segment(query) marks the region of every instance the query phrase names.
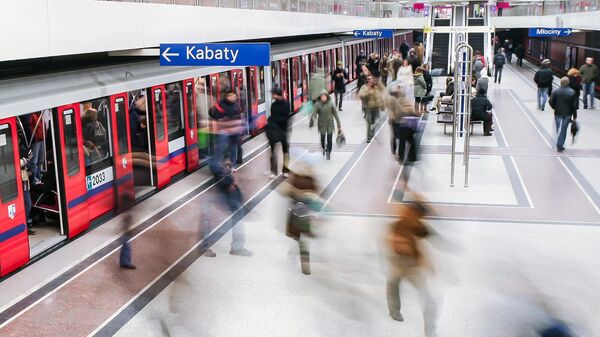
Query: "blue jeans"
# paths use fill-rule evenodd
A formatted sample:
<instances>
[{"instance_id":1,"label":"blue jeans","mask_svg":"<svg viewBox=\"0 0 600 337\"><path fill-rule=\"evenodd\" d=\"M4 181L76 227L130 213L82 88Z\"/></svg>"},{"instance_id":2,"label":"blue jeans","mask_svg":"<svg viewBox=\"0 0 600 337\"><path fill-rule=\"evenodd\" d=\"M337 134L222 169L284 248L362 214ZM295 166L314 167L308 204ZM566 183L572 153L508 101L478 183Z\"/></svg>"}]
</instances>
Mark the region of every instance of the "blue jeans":
<instances>
[{"instance_id":1,"label":"blue jeans","mask_svg":"<svg viewBox=\"0 0 600 337\"><path fill-rule=\"evenodd\" d=\"M583 83L583 95L584 109L587 109L588 103L588 94L590 97L590 105L592 109L594 107L595 89L595 82L590 82L592 83Z\"/></svg>"},{"instance_id":2,"label":"blue jeans","mask_svg":"<svg viewBox=\"0 0 600 337\"><path fill-rule=\"evenodd\" d=\"M560 149L564 149L564 145L566 138L568 128L571 118L570 114L567 116L555 116L555 122L558 135L557 144L557 149L562 150Z\"/></svg>"},{"instance_id":3,"label":"blue jeans","mask_svg":"<svg viewBox=\"0 0 600 337\"><path fill-rule=\"evenodd\" d=\"M501 81L503 67L497 67L496 65L494 75L494 82L500 83Z\"/></svg>"},{"instance_id":4,"label":"blue jeans","mask_svg":"<svg viewBox=\"0 0 600 337\"><path fill-rule=\"evenodd\" d=\"M538 109L544 109L547 101L548 97L549 88L545 87L541 88L538 88L537 93Z\"/></svg>"},{"instance_id":5,"label":"blue jeans","mask_svg":"<svg viewBox=\"0 0 600 337\"><path fill-rule=\"evenodd\" d=\"M30 161L30 167L34 180L41 180L41 167L44 160L44 141L35 141L32 146L32 157Z\"/></svg>"},{"instance_id":6,"label":"blue jeans","mask_svg":"<svg viewBox=\"0 0 600 337\"><path fill-rule=\"evenodd\" d=\"M215 152L212 159L217 162L220 162L226 154L227 152L233 168L236 163L237 157L238 147L241 141L241 135L235 134L218 134L216 138L216 143Z\"/></svg>"}]
</instances>

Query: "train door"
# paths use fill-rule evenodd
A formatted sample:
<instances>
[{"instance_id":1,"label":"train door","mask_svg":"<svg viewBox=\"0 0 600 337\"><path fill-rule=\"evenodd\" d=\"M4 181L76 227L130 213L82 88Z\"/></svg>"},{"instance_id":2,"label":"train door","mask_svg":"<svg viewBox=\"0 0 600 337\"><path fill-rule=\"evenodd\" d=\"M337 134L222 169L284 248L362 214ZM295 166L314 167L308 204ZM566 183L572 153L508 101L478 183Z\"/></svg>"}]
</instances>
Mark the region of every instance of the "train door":
<instances>
[{"instance_id":1,"label":"train door","mask_svg":"<svg viewBox=\"0 0 600 337\"><path fill-rule=\"evenodd\" d=\"M326 88L330 93L333 89L331 78L331 74L332 70L331 68L332 56L332 50L325 50L327 51L323 51L324 55L324 76L326 83Z\"/></svg>"},{"instance_id":2,"label":"train door","mask_svg":"<svg viewBox=\"0 0 600 337\"><path fill-rule=\"evenodd\" d=\"M255 136L266 124L266 104L264 94L264 68L254 66L248 68L249 75L248 78L248 84L250 95L251 115L250 132Z\"/></svg>"},{"instance_id":3,"label":"train door","mask_svg":"<svg viewBox=\"0 0 600 337\"><path fill-rule=\"evenodd\" d=\"M353 46L349 45L350 46L346 46L346 65L345 63L347 73L349 77L349 81L353 81L354 80L353 61L354 63L353 50Z\"/></svg>"},{"instance_id":4,"label":"train door","mask_svg":"<svg viewBox=\"0 0 600 337\"><path fill-rule=\"evenodd\" d=\"M156 185L159 189L169 183L171 175L169 167L169 141L167 135L167 124L165 90L164 85L150 87L150 112L149 116L151 121L150 125L151 144L153 163L152 162L154 176L156 177Z\"/></svg>"},{"instance_id":5,"label":"train door","mask_svg":"<svg viewBox=\"0 0 600 337\"><path fill-rule=\"evenodd\" d=\"M134 182L135 198L137 199L155 190L155 173L153 167L154 160L151 154L154 153L152 140L155 138L150 135L152 129L148 127L150 119L148 108L151 97L148 97L146 88L129 92L128 95L129 105L127 118L129 121L129 132L131 147L131 156ZM118 124L117 127L122 127Z\"/></svg>"},{"instance_id":6,"label":"train door","mask_svg":"<svg viewBox=\"0 0 600 337\"><path fill-rule=\"evenodd\" d=\"M278 61L274 61L272 62L271 62L272 82L273 88L282 88L281 81L281 69L280 62Z\"/></svg>"},{"instance_id":7,"label":"train door","mask_svg":"<svg viewBox=\"0 0 600 337\"><path fill-rule=\"evenodd\" d=\"M301 63L302 69L302 88L303 98L302 98L304 102L308 101L309 97L307 96L309 95L308 90L309 68L309 55L303 55L301 56L302 60L302 65Z\"/></svg>"},{"instance_id":8,"label":"train door","mask_svg":"<svg viewBox=\"0 0 600 337\"><path fill-rule=\"evenodd\" d=\"M289 101L290 99L289 90L289 72L288 65L286 61L287 60L280 60L281 77L281 81L282 89L284 96L285 99Z\"/></svg>"},{"instance_id":9,"label":"train door","mask_svg":"<svg viewBox=\"0 0 600 337\"><path fill-rule=\"evenodd\" d=\"M113 153L114 163L113 161L116 198L118 207L128 206L122 203L135 199L134 176L134 164L132 158L132 153L131 130L128 107L128 100L127 93L121 93L110 97L111 118L112 128L115 131L112 133Z\"/></svg>"},{"instance_id":10,"label":"train door","mask_svg":"<svg viewBox=\"0 0 600 337\"><path fill-rule=\"evenodd\" d=\"M208 83L210 83L210 76L205 76L203 77L199 77L195 79L196 84L195 87L195 95L197 123L197 130L198 134L197 136L199 156L199 161L202 162L207 160L212 153L211 146L212 142L211 138L210 121L208 112L210 101L207 91Z\"/></svg>"},{"instance_id":11,"label":"train door","mask_svg":"<svg viewBox=\"0 0 600 337\"><path fill-rule=\"evenodd\" d=\"M231 71L231 85L238 97L238 101L242 109L243 117L246 123L246 127L243 134L243 137L249 135L249 131L250 129L249 124L251 120L251 110L248 90L247 89L244 73L243 69L236 69ZM238 155L242 152L238 150ZM238 159L241 160L240 155Z\"/></svg>"},{"instance_id":12,"label":"train door","mask_svg":"<svg viewBox=\"0 0 600 337\"><path fill-rule=\"evenodd\" d=\"M21 180L19 148L17 137L17 130L14 118L0 119L0 277L4 276L26 263L30 257L24 195L23 185Z\"/></svg>"},{"instance_id":13,"label":"train door","mask_svg":"<svg viewBox=\"0 0 600 337\"><path fill-rule=\"evenodd\" d=\"M302 104L302 96L303 92L302 83L302 72L301 65L302 67L301 56L291 58L291 81L293 97L292 106L292 111L296 112L295 111L299 110Z\"/></svg>"},{"instance_id":14,"label":"train door","mask_svg":"<svg viewBox=\"0 0 600 337\"><path fill-rule=\"evenodd\" d=\"M186 137L185 121L184 96L183 82L174 82L165 85L166 121L168 140L168 163L170 178L185 171L186 167Z\"/></svg>"},{"instance_id":15,"label":"train door","mask_svg":"<svg viewBox=\"0 0 600 337\"><path fill-rule=\"evenodd\" d=\"M188 79L183 81L184 91L184 96L185 126L186 159L187 172L191 172L195 170L199 167L198 133L198 130L196 118L196 92L194 79Z\"/></svg>"},{"instance_id":16,"label":"train door","mask_svg":"<svg viewBox=\"0 0 600 337\"><path fill-rule=\"evenodd\" d=\"M89 223L88 202L84 153L88 148L84 148L84 144L81 123L80 103L65 105L57 108L56 120L57 118L58 142L59 146L55 149L60 153L58 163L59 163L61 199L61 203L63 207L63 220L68 238L71 238L81 233L89 227Z\"/></svg>"}]
</instances>

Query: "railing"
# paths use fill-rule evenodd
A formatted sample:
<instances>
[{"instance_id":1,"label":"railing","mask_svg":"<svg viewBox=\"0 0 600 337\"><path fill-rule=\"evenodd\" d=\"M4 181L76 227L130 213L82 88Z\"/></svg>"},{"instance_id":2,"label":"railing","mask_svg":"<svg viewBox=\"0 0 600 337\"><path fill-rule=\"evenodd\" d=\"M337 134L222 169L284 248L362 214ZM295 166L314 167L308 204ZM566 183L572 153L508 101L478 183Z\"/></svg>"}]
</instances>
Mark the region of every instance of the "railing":
<instances>
[{"instance_id":1,"label":"railing","mask_svg":"<svg viewBox=\"0 0 600 337\"><path fill-rule=\"evenodd\" d=\"M355 16L382 18L417 17L423 17L427 15L426 10L421 10L415 11L410 3L386 2L388 1L376 2L372 2L364 0L343 1L339 0L98 0L101 1L108 1L163 4L197 6L263 10L300 12L321 14Z\"/></svg>"},{"instance_id":2,"label":"railing","mask_svg":"<svg viewBox=\"0 0 600 337\"><path fill-rule=\"evenodd\" d=\"M493 16L534 16L551 15L571 13L593 11L600 10L599 4L600 0L573 0L559 1L552 0L548 1L534 1L510 2L510 8L499 9L494 6L490 9Z\"/></svg>"}]
</instances>

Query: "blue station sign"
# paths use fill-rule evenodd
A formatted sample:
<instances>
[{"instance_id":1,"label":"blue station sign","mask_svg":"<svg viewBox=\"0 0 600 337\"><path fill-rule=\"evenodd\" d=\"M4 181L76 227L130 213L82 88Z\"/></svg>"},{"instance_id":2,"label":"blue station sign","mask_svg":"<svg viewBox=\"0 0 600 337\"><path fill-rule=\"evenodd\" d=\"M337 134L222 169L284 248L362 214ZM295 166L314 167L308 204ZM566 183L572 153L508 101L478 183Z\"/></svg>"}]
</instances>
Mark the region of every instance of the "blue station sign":
<instances>
[{"instance_id":1,"label":"blue station sign","mask_svg":"<svg viewBox=\"0 0 600 337\"><path fill-rule=\"evenodd\" d=\"M270 66L270 43L209 43L207 44L160 44L160 65L163 66Z\"/></svg>"},{"instance_id":2,"label":"blue station sign","mask_svg":"<svg viewBox=\"0 0 600 337\"><path fill-rule=\"evenodd\" d=\"M355 30L353 34L354 38L389 38L393 37L393 30L391 29L383 29L379 30Z\"/></svg>"},{"instance_id":3,"label":"blue station sign","mask_svg":"<svg viewBox=\"0 0 600 337\"><path fill-rule=\"evenodd\" d=\"M529 37L551 37L570 36L572 32L572 28L529 28Z\"/></svg>"}]
</instances>

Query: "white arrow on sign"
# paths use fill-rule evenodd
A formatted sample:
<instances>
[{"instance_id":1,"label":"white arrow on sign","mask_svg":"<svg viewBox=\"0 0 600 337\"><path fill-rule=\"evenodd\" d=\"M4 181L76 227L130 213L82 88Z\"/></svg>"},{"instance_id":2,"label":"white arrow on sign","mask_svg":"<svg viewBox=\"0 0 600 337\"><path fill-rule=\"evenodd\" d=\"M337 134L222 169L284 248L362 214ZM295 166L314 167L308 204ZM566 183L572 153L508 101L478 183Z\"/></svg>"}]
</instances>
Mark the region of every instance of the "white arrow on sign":
<instances>
[{"instance_id":1,"label":"white arrow on sign","mask_svg":"<svg viewBox=\"0 0 600 337\"><path fill-rule=\"evenodd\" d=\"M358 32L354 32L354 36L357 37L361 34Z\"/></svg>"},{"instance_id":2,"label":"white arrow on sign","mask_svg":"<svg viewBox=\"0 0 600 337\"><path fill-rule=\"evenodd\" d=\"M170 47L168 47L163 51L162 56L167 62L171 62L169 56L179 56L179 53L169 53L170 49Z\"/></svg>"},{"instance_id":3,"label":"white arrow on sign","mask_svg":"<svg viewBox=\"0 0 600 337\"><path fill-rule=\"evenodd\" d=\"M568 36L571 35L572 31L571 29L567 29L566 31L566 35Z\"/></svg>"}]
</instances>

